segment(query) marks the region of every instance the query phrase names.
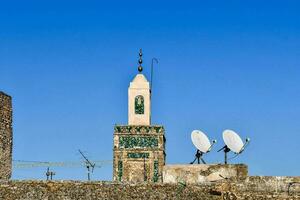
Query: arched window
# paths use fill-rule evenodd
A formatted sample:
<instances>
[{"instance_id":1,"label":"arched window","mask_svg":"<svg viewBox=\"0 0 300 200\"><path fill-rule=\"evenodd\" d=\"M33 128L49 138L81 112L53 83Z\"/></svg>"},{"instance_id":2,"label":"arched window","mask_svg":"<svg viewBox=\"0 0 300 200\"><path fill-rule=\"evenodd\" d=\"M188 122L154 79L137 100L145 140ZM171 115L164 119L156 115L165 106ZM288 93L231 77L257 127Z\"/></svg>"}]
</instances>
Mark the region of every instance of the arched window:
<instances>
[{"instance_id":1,"label":"arched window","mask_svg":"<svg viewBox=\"0 0 300 200\"><path fill-rule=\"evenodd\" d=\"M135 97L135 114L144 114L144 97L141 95L139 95Z\"/></svg>"}]
</instances>

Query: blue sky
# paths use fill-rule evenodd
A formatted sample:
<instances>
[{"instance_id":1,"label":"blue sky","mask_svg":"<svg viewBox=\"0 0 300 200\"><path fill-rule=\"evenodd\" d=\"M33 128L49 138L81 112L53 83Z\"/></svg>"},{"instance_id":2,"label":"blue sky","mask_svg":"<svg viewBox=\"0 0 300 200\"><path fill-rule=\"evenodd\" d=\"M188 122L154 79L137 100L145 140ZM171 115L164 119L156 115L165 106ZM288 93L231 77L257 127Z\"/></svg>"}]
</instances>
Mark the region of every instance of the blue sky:
<instances>
[{"instance_id":1,"label":"blue sky","mask_svg":"<svg viewBox=\"0 0 300 200\"><path fill-rule=\"evenodd\" d=\"M204 157L209 164L223 162L223 154L215 151L223 146L221 134L224 129L234 129L244 138L248 136L253 140L243 155L230 162L248 164L250 175L300 175L300 156L299 152L300 128L300 60L300 1L7 1L1 0L0 8L0 89L13 97L14 115L14 139L13 158L17 160L58 161L71 161L82 160L76 150L81 149L93 160L112 160L113 124L127 124L127 87L137 72L138 49L143 48L145 74L149 80L151 57L157 57L160 65L155 66L153 86L152 123L165 125L167 142L167 164L182 163L189 163L193 158L195 150L190 140L191 130L198 129L204 131L212 139L217 139L218 143L212 152ZM86 179L85 168L52 168L57 174L55 179ZM13 179L44 178L45 168L14 169ZM93 180L110 180L112 176L112 166L108 165L94 171Z\"/></svg>"}]
</instances>

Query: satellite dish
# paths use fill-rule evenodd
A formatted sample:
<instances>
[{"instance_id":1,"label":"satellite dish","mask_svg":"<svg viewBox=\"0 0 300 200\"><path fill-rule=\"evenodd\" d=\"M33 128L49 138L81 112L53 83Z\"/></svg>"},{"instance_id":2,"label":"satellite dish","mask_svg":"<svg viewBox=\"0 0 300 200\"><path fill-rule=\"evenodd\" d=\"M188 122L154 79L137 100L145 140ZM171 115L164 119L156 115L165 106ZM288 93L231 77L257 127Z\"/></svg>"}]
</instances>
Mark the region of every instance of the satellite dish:
<instances>
[{"instance_id":1,"label":"satellite dish","mask_svg":"<svg viewBox=\"0 0 300 200\"><path fill-rule=\"evenodd\" d=\"M228 148L235 153L239 154L245 144L243 142L239 135L235 132L231 130L227 130L223 131L223 139Z\"/></svg>"},{"instance_id":2,"label":"satellite dish","mask_svg":"<svg viewBox=\"0 0 300 200\"><path fill-rule=\"evenodd\" d=\"M217 140L213 140L211 144L208 138L203 132L198 130L193 130L191 134L191 138L192 142L197 149L197 150L194 161L189 164L193 164L196 160L198 160L198 164L200 164L200 159L205 165L206 163L202 158L203 154L208 153L211 149L214 143L215 145L216 141Z\"/></svg>"},{"instance_id":3,"label":"satellite dish","mask_svg":"<svg viewBox=\"0 0 300 200\"><path fill-rule=\"evenodd\" d=\"M211 145L209 140L207 136L202 132L198 130L194 130L191 134L191 138L192 142L197 149L204 153L207 153L210 149Z\"/></svg>"},{"instance_id":4,"label":"satellite dish","mask_svg":"<svg viewBox=\"0 0 300 200\"><path fill-rule=\"evenodd\" d=\"M250 140L249 138L246 138L246 142L244 143L238 134L232 130L224 130L223 133L223 138L225 145L225 146L217 152L224 150L225 156L225 164L227 164L227 153L231 151L238 155L243 152L243 151L248 144L249 144Z\"/></svg>"}]
</instances>

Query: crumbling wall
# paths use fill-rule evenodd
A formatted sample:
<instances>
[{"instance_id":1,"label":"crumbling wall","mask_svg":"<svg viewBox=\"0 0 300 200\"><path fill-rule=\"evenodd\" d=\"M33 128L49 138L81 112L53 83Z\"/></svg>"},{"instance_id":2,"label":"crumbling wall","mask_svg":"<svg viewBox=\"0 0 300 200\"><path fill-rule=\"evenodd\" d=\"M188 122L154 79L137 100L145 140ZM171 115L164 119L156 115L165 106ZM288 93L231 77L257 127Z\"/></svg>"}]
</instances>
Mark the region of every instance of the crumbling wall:
<instances>
[{"instance_id":1,"label":"crumbling wall","mask_svg":"<svg viewBox=\"0 0 300 200\"><path fill-rule=\"evenodd\" d=\"M212 182L221 180L226 179L240 179L240 180L248 178L248 169L247 165L241 164L199 164L195 165L187 164L178 164L174 165L165 165L163 168L163 183L175 183L179 182L195 184L200 183Z\"/></svg>"},{"instance_id":2,"label":"crumbling wall","mask_svg":"<svg viewBox=\"0 0 300 200\"><path fill-rule=\"evenodd\" d=\"M300 199L300 177L249 177L244 180L234 181L229 179L217 182L206 184L190 184L178 183L174 184L152 183L129 184L113 182L90 182L68 181L4 181L0 182L0 199L11 200L33 200L37 199L42 200L83 200L106 199L120 199L124 200L139 199L161 199L165 200L174 199L193 199L208 200L247 199L251 200L272 199L294 199L292 200Z\"/></svg>"},{"instance_id":3,"label":"crumbling wall","mask_svg":"<svg viewBox=\"0 0 300 200\"><path fill-rule=\"evenodd\" d=\"M0 91L0 180L3 179L8 179L11 177L12 161L12 106L11 97Z\"/></svg>"}]
</instances>

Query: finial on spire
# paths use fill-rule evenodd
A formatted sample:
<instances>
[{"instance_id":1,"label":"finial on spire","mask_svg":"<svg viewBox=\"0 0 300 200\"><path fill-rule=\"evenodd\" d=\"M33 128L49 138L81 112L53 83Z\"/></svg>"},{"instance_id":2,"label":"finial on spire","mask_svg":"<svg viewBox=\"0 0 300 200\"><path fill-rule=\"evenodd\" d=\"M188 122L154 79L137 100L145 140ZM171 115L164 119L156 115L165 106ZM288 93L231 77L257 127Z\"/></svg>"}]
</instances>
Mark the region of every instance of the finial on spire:
<instances>
[{"instance_id":1,"label":"finial on spire","mask_svg":"<svg viewBox=\"0 0 300 200\"><path fill-rule=\"evenodd\" d=\"M143 71L143 68L141 64L143 63L142 57L143 53L142 55L142 49L140 49L139 56L138 64L139 63L138 71L141 72Z\"/></svg>"}]
</instances>

